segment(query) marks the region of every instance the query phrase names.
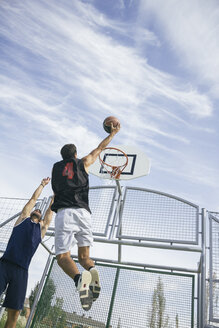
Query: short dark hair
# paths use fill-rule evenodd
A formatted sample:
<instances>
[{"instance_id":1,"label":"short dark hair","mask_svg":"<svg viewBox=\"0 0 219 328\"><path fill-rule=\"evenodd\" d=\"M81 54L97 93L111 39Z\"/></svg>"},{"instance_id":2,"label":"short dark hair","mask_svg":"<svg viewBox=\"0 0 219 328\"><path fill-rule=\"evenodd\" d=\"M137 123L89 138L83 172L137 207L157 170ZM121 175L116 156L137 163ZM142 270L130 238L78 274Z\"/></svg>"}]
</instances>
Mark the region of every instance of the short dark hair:
<instances>
[{"instance_id":1,"label":"short dark hair","mask_svg":"<svg viewBox=\"0 0 219 328\"><path fill-rule=\"evenodd\" d=\"M77 152L76 146L73 144L67 144L63 146L60 152L63 159L66 160L64 159L69 159L73 157L75 157L75 155Z\"/></svg>"}]
</instances>

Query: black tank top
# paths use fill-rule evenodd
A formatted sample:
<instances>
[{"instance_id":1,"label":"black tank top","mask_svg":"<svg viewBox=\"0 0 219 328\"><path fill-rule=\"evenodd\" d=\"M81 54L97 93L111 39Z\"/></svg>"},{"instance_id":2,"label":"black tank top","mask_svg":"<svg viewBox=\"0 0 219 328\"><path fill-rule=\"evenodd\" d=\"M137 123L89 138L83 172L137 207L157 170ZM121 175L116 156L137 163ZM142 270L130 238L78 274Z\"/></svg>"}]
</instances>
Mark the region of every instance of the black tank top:
<instances>
[{"instance_id":1,"label":"black tank top","mask_svg":"<svg viewBox=\"0 0 219 328\"><path fill-rule=\"evenodd\" d=\"M53 211L57 212L58 209L63 208L76 207L80 208L84 208L90 212L88 197L89 187L88 173L85 170L83 161L81 159L71 158L73 159L63 160L54 164L52 172L52 188L55 195L54 201L51 208Z\"/></svg>"}]
</instances>

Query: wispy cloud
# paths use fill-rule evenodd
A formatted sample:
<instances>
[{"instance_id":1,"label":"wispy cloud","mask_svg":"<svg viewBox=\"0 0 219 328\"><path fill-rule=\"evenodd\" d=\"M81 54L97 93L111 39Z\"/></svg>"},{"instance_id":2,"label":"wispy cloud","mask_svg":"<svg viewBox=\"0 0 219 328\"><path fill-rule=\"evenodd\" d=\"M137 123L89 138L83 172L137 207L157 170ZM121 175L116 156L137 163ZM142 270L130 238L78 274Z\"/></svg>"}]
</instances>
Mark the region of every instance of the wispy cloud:
<instances>
[{"instance_id":1,"label":"wispy cloud","mask_svg":"<svg viewBox=\"0 0 219 328\"><path fill-rule=\"evenodd\" d=\"M189 73L189 70L196 74L197 78L197 84L201 85L205 84L210 90L214 88L216 82L217 86L219 82L219 45L218 38L219 28L218 24L219 16L218 1L194 1L184 0L186 1L174 0L166 1L165 3L161 0L154 1L146 0L141 1L141 10L147 15L154 15L157 19L158 26L163 36L177 55L180 63ZM214 93L214 97L218 98L218 94Z\"/></svg>"},{"instance_id":2,"label":"wispy cloud","mask_svg":"<svg viewBox=\"0 0 219 328\"><path fill-rule=\"evenodd\" d=\"M210 97L196 86L178 77L150 65L146 55L138 49L144 44L157 49L161 46L161 38L157 33L136 22L132 26L125 21L114 20L98 10L90 3L77 1L70 4L68 1L58 2L47 2L42 1L2 2L0 16L0 31L3 53L0 59L1 70L0 85L2 92L0 98L3 119L0 124L2 128L1 134L6 134L10 125L14 146L24 144L26 149L36 149L40 155L56 158L62 144L70 141L75 142L83 155L95 147L105 135L100 129L103 119L109 115L118 116L122 123L122 128L116 139L116 143L128 143L140 145L152 155L155 163L164 163L168 152L171 156L172 160L178 162L180 157L178 148L182 147L194 144L194 138L202 138L206 135L216 133L213 128L203 123L205 118L210 119L214 114L214 107ZM161 22L166 20L169 7L165 5L160 18ZM156 13L157 6L147 2L144 4ZM13 126L15 119L24 129L20 129L18 138L18 128ZM166 23L171 31L174 29L170 22ZM128 34L133 42L125 42ZM176 51L184 51L176 43ZM25 143L27 133L29 142ZM158 165L157 169L165 169ZM119 10L125 10L122 5ZM134 4L130 1L130 7ZM159 155L155 150L159 149Z\"/></svg>"},{"instance_id":3,"label":"wispy cloud","mask_svg":"<svg viewBox=\"0 0 219 328\"><path fill-rule=\"evenodd\" d=\"M62 84L69 88L79 87L87 101L92 106L99 107L97 99L104 104L106 110L125 112L129 110L139 111L139 105L143 103L147 106L147 101L150 96L159 96L173 101L177 104L182 104L184 109L192 114L203 117L211 114L212 108L210 101L207 97L190 88L186 90L182 84L176 89L175 85L181 83L170 76L150 67L144 59L139 56L133 49L123 46L111 38L106 36L100 30L96 31L95 19L98 23L98 14L94 12L88 18L84 13L84 5L77 4L77 10L84 15L80 18L73 13L69 14L67 8L58 10L54 5L49 9L35 3L28 3L27 7L21 7L20 16L26 14L21 21L11 11L8 19L9 25L18 21L18 27L15 31L10 29L4 30L4 34L9 40L19 44L31 54L38 54L42 70L43 59L47 76L46 82L50 88L54 80L58 81L58 85ZM19 54L17 60L24 70L29 69L24 52ZM43 75L39 80L36 73L35 84L42 82ZM84 18L88 19L88 23L93 22L92 26L85 24ZM34 34L34 43L32 38ZM40 13L40 15L33 14Z\"/></svg>"}]
</instances>

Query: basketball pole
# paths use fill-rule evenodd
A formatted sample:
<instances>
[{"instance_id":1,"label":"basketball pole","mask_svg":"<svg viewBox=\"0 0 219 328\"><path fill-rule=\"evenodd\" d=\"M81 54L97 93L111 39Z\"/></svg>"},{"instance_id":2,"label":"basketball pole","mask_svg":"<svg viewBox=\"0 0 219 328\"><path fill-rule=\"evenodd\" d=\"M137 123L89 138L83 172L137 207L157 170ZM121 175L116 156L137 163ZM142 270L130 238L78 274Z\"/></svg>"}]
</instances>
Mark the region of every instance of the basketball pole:
<instances>
[{"instance_id":1,"label":"basketball pole","mask_svg":"<svg viewBox=\"0 0 219 328\"><path fill-rule=\"evenodd\" d=\"M120 197L122 194L122 192L119 180L115 180L116 182L117 187Z\"/></svg>"},{"instance_id":2,"label":"basketball pole","mask_svg":"<svg viewBox=\"0 0 219 328\"><path fill-rule=\"evenodd\" d=\"M115 180L116 182L117 188L119 195L119 196L122 201L122 191L121 186L119 180ZM121 262L122 252L122 245L120 244L118 244L118 260L119 264ZM119 218L121 214L121 203L120 201L119 210Z\"/></svg>"}]
</instances>

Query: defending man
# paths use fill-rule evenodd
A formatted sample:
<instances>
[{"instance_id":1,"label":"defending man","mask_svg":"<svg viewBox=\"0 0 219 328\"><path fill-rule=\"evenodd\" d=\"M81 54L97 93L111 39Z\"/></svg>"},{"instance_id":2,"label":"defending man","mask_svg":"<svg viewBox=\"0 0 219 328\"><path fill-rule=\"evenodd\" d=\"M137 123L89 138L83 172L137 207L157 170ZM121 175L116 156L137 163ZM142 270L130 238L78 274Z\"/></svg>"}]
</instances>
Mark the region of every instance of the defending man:
<instances>
[{"instance_id":1,"label":"defending man","mask_svg":"<svg viewBox=\"0 0 219 328\"><path fill-rule=\"evenodd\" d=\"M28 278L28 270L31 260L46 232L52 219L53 212L51 210L52 199L49 207L46 212L44 220L41 220L42 215L39 209L32 210L43 189L49 182L51 178L44 178L41 182L39 186L35 191L30 199L24 207L21 214L16 222L4 253L0 260L0 295L4 292L7 286L5 301L4 299L3 307L7 307L7 319L4 328L15 328L20 311L22 310L25 298Z\"/></svg>"}]
</instances>

